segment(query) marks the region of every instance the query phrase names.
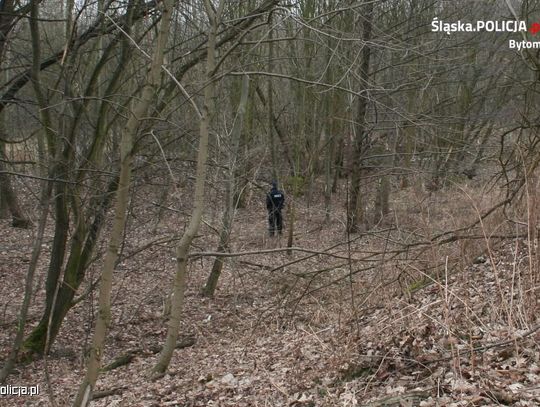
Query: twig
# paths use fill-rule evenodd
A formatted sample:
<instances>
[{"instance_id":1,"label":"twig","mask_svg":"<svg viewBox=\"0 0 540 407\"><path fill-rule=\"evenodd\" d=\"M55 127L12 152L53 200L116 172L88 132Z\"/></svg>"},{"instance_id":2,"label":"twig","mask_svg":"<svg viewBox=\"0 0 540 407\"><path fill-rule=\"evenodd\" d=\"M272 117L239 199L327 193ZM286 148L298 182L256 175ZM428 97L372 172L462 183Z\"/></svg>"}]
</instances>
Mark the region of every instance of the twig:
<instances>
[{"instance_id":1,"label":"twig","mask_svg":"<svg viewBox=\"0 0 540 407\"><path fill-rule=\"evenodd\" d=\"M260 250L241 252L232 253L218 252L196 252L189 254L189 258L198 257L238 257L248 255L264 254L271 253L282 252L291 250L319 255L323 255L336 258L341 259L347 260L347 257L321 251L314 250L298 247L289 247L287 248L281 248Z\"/></svg>"},{"instance_id":2,"label":"twig","mask_svg":"<svg viewBox=\"0 0 540 407\"><path fill-rule=\"evenodd\" d=\"M524 339L533 334L540 329L540 324L537 324L525 333L514 338L481 346L476 347L471 349L465 349L458 352L457 356L460 356L470 354L474 352L482 352L494 348L508 345L513 344L519 340ZM421 362L424 364L431 364L450 360L454 357L445 357L438 359L425 361Z\"/></svg>"}]
</instances>

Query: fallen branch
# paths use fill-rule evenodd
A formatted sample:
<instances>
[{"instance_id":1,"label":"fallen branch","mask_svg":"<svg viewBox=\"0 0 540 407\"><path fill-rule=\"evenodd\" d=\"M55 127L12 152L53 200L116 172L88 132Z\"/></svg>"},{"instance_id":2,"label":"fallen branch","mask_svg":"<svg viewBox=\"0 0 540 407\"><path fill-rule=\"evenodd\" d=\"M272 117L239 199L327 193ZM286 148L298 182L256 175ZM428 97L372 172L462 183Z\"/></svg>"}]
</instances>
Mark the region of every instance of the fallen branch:
<instances>
[{"instance_id":1,"label":"fallen branch","mask_svg":"<svg viewBox=\"0 0 540 407\"><path fill-rule=\"evenodd\" d=\"M414 391L396 396L392 396L377 400L370 403L364 405L364 407L388 407L413 406L420 405L421 401L428 399L432 395L432 391L430 390L428 391Z\"/></svg>"},{"instance_id":2,"label":"fallen branch","mask_svg":"<svg viewBox=\"0 0 540 407\"><path fill-rule=\"evenodd\" d=\"M290 251L295 251L308 253L316 255L323 255L340 259L348 259L348 257L325 252L323 251L319 251L298 247L292 247L288 248L282 248L270 249L251 251L231 253L223 252L196 252L189 254L189 258L208 257L237 257L249 255L264 254L281 252Z\"/></svg>"},{"instance_id":3,"label":"fallen branch","mask_svg":"<svg viewBox=\"0 0 540 407\"><path fill-rule=\"evenodd\" d=\"M472 349L464 349L458 352L458 356L462 356L478 352L483 352L490 349L517 343L517 341L522 340L530 336L540 329L540 324L537 324L529 330L522 334L514 338L485 345L476 347ZM441 358L432 360L421 361L424 365L447 361L452 360L455 356L449 356Z\"/></svg>"},{"instance_id":4,"label":"fallen branch","mask_svg":"<svg viewBox=\"0 0 540 407\"><path fill-rule=\"evenodd\" d=\"M129 364L136 356L144 354L146 352L150 351L151 354L157 354L162 350L162 346L155 345L148 349L138 348L132 349L121 355L117 357L110 363L101 369L103 372L110 371ZM175 349L181 349L193 346L196 342L196 339L193 337L186 337L179 341L175 347Z\"/></svg>"},{"instance_id":5,"label":"fallen branch","mask_svg":"<svg viewBox=\"0 0 540 407\"><path fill-rule=\"evenodd\" d=\"M102 398L109 397L109 396L122 394L123 390L127 389L129 387L125 386L121 386L123 387L119 387L108 390L101 391L97 391L92 394L92 400L96 400Z\"/></svg>"}]
</instances>

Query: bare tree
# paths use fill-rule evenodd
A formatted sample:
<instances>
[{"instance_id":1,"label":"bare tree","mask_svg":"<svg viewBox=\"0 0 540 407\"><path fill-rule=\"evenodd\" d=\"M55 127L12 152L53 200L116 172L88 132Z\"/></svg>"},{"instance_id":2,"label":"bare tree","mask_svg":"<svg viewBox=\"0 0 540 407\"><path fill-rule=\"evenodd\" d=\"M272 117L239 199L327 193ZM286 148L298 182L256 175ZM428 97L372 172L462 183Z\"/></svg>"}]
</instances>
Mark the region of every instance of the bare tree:
<instances>
[{"instance_id":1,"label":"bare tree","mask_svg":"<svg viewBox=\"0 0 540 407\"><path fill-rule=\"evenodd\" d=\"M196 180L192 213L189 224L176 248L176 270L173 283L171 306L171 312L168 324L166 341L160 354L157 362L153 369L154 375L160 375L165 372L169 364L176 346L183 306L189 250L192 242L199 228L203 213L205 198L205 187L207 170L208 144L211 121L214 110L214 97L216 58L215 53L217 32L224 7L226 1L220 0L216 9L209 0L205 0L204 4L209 23L206 68L206 85L204 93L204 99L200 117L199 142L197 159Z\"/></svg>"},{"instance_id":2,"label":"bare tree","mask_svg":"<svg viewBox=\"0 0 540 407\"><path fill-rule=\"evenodd\" d=\"M155 97L160 84L160 74L168 39L171 19L175 4L174 0L165 0L162 5L161 22L147 79L140 96L134 107L123 131L120 146L121 152L120 173L116 197L115 216L107 252L102 270L98 305L99 309L85 378L81 384L73 406L86 406L90 402L101 364L103 349L107 331L110 324L111 312L110 306L113 274L126 221L129 196L129 188L131 180L131 169L133 157L133 140L137 133L141 119L145 117L152 101Z\"/></svg>"},{"instance_id":3,"label":"bare tree","mask_svg":"<svg viewBox=\"0 0 540 407\"><path fill-rule=\"evenodd\" d=\"M366 227L365 210L365 203L362 196L363 192L362 184L364 172L364 162L369 146L369 131L366 121L366 114L369 101L368 93L370 73L371 47L370 43L372 36L372 22L374 10L374 2L370 1L364 7L364 12L359 17L358 27L360 27L362 44L359 74L359 93L362 95L358 97L357 104L357 109L354 127L354 143L351 174L351 185L348 206L348 214L347 227L350 232L355 232L361 230Z\"/></svg>"},{"instance_id":4,"label":"bare tree","mask_svg":"<svg viewBox=\"0 0 540 407\"><path fill-rule=\"evenodd\" d=\"M236 117L231 131L228 152L228 176L225 193L225 204L217 252L222 252L227 250L237 204L235 200L237 187L236 177L239 146L248 99L249 93L249 78L247 75L242 78L241 89L241 94ZM204 296L213 297L223 266L223 258L216 257L209 276L202 292Z\"/></svg>"}]
</instances>

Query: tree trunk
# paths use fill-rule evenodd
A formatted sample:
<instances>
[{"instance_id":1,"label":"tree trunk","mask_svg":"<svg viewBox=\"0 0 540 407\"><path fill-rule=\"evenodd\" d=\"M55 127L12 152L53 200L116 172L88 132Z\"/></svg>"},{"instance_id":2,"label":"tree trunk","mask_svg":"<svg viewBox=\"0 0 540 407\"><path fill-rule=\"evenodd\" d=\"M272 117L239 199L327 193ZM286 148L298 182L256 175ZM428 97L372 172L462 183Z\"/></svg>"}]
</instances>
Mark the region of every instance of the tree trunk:
<instances>
[{"instance_id":1,"label":"tree trunk","mask_svg":"<svg viewBox=\"0 0 540 407\"><path fill-rule=\"evenodd\" d=\"M119 183L116 198L115 215L108 248L105 258L101 279L98 307L98 315L95 328L85 377L79 388L74 404L76 407L88 405L92 398L92 393L99 373L105 340L111 317L110 305L113 273L118 256L118 252L122 238L127 216L127 209L129 201L129 189L130 185L133 153L133 140L137 132L140 120L146 116L150 105L155 96L160 83L160 71L164 56L174 4L174 0L164 0L160 27L148 76L139 100L137 101L122 133L120 149L121 157Z\"/></svg>"},{"instance_id":2,"label":"tree trunk","mask_svg":"<svg viewBox=\"0 0 540 407\"><path fill-rule=\"evenodd\" d=\"M375 202L374 217L374 224L379 224L386 216L389 212L389 202L390 186L388 176L387 174L383 174L378 180L377 193Z\"/></svg>"},{"instance_id":3,"label":"tree trunk","mask_svg":"<svg viewBox=\"0 0 540 407\"><path fill-rule=\"evenodd\" d=\"M16 17L14 10L14 0L5 0L0 2L0 61L2 61L4 56L4 51L8 36L14 26L14 21Z\"/></svg>"},{"instance_id":4,"label":"tree trunk","mask_svg":"<svg viewBox=\"0 0 540 407\"><path fill-rule=\"evenodd\" d=\"M294 167L293 158L289 146L289 141L279 126L278 119L274 113L272 108L272 118L273 134L277 135L282 147L283 153L289 164L291 168ZM257 84L255 88L258 97L263 105L268 108L268 103L266 98L263 92ZM278 148L275 145L274 148Z\"/></svg>"},{"instance_id":5,"label":"tree trunk","mask_svg":"<svg viewBox=\"0 0 540 407\"><path fill-rule=\"evenodd\" d=\"M51 250L51 258L45 286L46 290L46 303L44 315L48 315L52 307L63 260L69 222L67 216L63 191L64 185L63 181L51 181L51 185L46 187L55 191L55 233ZM48 104L43 92L40 77L40 61L41 53L38 20L39 12L37 0L32 0L31 5L31 17L29 21L32 41L32 83L40 111L40 117L42 122L43 131L50 156L56 156L56 143L50 116L47 108ZM30 336L31 342L27 339L24 343L25 350L44 352L46 340L46 326L48 319L42 318L40 330L34 329ZM62 180L63 178L58 164L53 164L47 175L52 179L56 178ZM40 336L40 340L36 342L36 336ZM45 329L42 328L45 323Z\"/></svg>"},{"instance_id":6,"label":"tree trunk","mask_svg":"<svg viewBox=\"0 0 540 407\"><path fill-rule=\"evenodd\" d=\"M240 137L242 132L244 115L245 115L249 92L249 79L247 75L242 78L241 95L236 118L231 134L231 145L229 149L229 179L226 188L225 199L226 207L223 216L219 242L217 252L222 252L226 250L228 245L236 208L236 201L234 200L237 188L235 175L236 171ZM223 266L223 259L220 257L216 257L210 274L202 291L203 296L213 297Z\"/></svg>"},{"instance_id":7,"label":"tree trunk","mask_svg":"<svg viewBox=\"0 0 540 407\"><path fill-rule=\"evenodd\" d=\"M289 199L289 211L288 226L287 247L290 249L287 251L287 255L292 255L292 249L294 242L294 236L295 214L295 192L293 192L292 197L294 199ZM295 185L297 181L295 176ZM296 191L296 186L294 188Z\"/></svg>"},{"instance_id":8,"label":"tree trunk","mask_svg":"<svg viewBox=\"0 0 540 407\"><path fill-rule=\"evenodd\" d=\"M237 187L234 193L234 200L237 208L244 208L247 206L247 202L249 183L249 178L253 165L250 155L250 150L254 126L254 103L248 103L244 121L245 130L241 132L241 137L239 149L239 152L243 158L238 164L236 168L236 173ZM250 87L250 96L247 100L253 100L254 95L254 91L253 87Z\"/></svg>"},{"instance_id":9,"label":"tree trunk","mask_svg":"<svg viewBox=\"0 0 540 407\"><path fill-rule=\"evenodd\" d=\"M361 64L359 77L360 81L360 92L365 92L358 99L356 122L354 126L355 133L353 157L351 176L351 188L348 206L348 218L347 227L349 232L353 233L367 228L365 213L365 204L362 195L365 192L363 186L364 165L363 160L369 147L368 136L369 138L366 120L366 116L369 99L365 93L368 87L371 48L369 44L372 33L372 23L374 3L370 1L366 5L366 12L363 17L362 28L362 39Z\"/></svg>"},{"instance_id":10,"label":"tree trunk","mask_svg":"<svg viewBox=\"0 0 540 407\"><path fill-rule=\"evenodd\" d=\"M22 228L29 228L30 222L23 213L21 209L9 175L5 173L6 167L4 163L8 160L5 153L5 145L0 139L0 197L11 214L13 227ZM0 129L1 127L1 117L0 119ZM1 111L0 114L4 114Z\"/></svg>"},{"instance_id":11,"label":"tree trunk","mask_svg":"<svg viewBox=\"0 0 540 407\"><path fill-rule=\"evenodd\" d=\"M45 308L40 322L25 341L24 346L28 352L43 354L47 343L52 346L65 316L71 307L72 300L85 275L86 269L104 222L105 215L111 204L113 195L118 185L117 177L110 181L106 193L91 198L89 207L85 210L81 202L82 189L86 186L89 190L98 191L107 187L101 181L100 177L89 177L87 169L101 167L106 137L108 133L109 101L105 96L100 102L93 139L84 150L82 164L76 171L77 175L68 192L63 181L56 182L55 211L62 215L55 218L55 235L46 283L47 291ZM33 40L33 82L36 95L40 105L45 138L49 153L56 163L51 171L43 176L65 180L67 176L67 169L72 169L75 165L74 155L72 150L79 121L88 100L76 106L77 110L71 123L64 122L66 138L69 137L63 148L60 159L53 154L58 149L54 140L58 138L52 131L47 102L41 90L39 63L40 58L39 31L37 26L32 30ZM131 55L131 40L125 38L122 44L120 58L124 63L119 64L111 76L105 94L110 95L115 93L118 88L122 74ZM95 88L100 95L98 79L107 59L121 38L117 38L106 47L94 69L86 93L92 96ZM40 136L38 139L39 163L45 163L45 144ZM66 235L70 222L67 213L74 213L75 231ZM126 14L126 23L131 24L133 11L130 5ZM65 259L66 253L70 253L66 263ZM63 273L63 279L60 283L60 277ZM70 210L67 201L71 202Z\"/></svg>"},{"instance_id":12,"label":"tree trunk","mask_svg":"<svg viewBox=\"0 0 540 407\"><path fill-rule=\"evenodd\" d=\"M390 176L389 174L391 170L395 165L393 161L396 156L395 152L391 153L387 145L386 147L380 149L381 153L380 152L381 158L377 161L380 163L378 171L380 173L377 186L374 209L373 224L376 225L380 223L386 216L389 212L390 186Z\"/></svg>"},{"instance_id":13,"label":"tree trunk","mask_svg":"<svg viewBox=\"0 0 540 407\"><path fill-rule=\"evenodd\" d=\"M51 307L43 315L39 323L26 340L23 347L29 352L41 354L46 351L45 346L47 341L50 348L56 339L64 319L73 304L73 299L83 280L100 232L105 222L107 212L112 202L112 197L118 186L118 177L110 181L108 189L102 197L93 221L88 228L82 224L77 227L72 237L68 259L65 268L63 279L53 302L51 298Z\"/></svg>"},{"instance_id":14,"label":"tree trunk","mask_svg":"<svg viewBox=\"0 0 540 407\"><path fill-rule=\"evenodd\" d=\"M22 306L19 314L17 330L12 348L0 373L0 383L4 382L11 372L14 366L22 347L28 312L32 295L32 289L35 272L43 244L43 238L48 216L49 206L48 202L51 194L51 184L47 181L42 181L42 191L40 199L40 203L41 215L39 220L37 233L33 244L31 257L25 281L25 288Z\"/></svg>"},{"instance_id":15,"label":"tree trunk","mask_svg":"<svg viewBox=\"0 0 540 407\"><path fill-rule=\"evenodd\" d=\"M324 197L325 219L326 223L330 222L331 209L332 197L332 166L334 159L334 153L335 149L333 135L326 134L327 141L327 145L325 161L324 167L325 171Z\"/></svg>"},{"instance_id":16,"label":"tree trunk","mask_svg":"<svg viewBox=\"0 0 540 407\"><path fill-rule=\"evenodd\" d=\"M216 40L218 25L225 2L221 0L215 12L210 0L205 0L204 4L210 23L208 37L206 75L207 73L207 85L204 92L204 100L200 118L199 139L199 146L197 160L196 179L193 208L189 224L182 237L176 249L176 271L173 284L173 290L171 302L171 314L169 320L166 340L157 362L153 369L153 375L158 376L164 373L168 367L176 345L183 305L188 258L191 243L198 231L203 213L205 196L204 191L206 182L209 132L211 117L214 111L213 106L215 89L214 78Z\"/></svg>"},{"instance_id":17,"label":"tree trunk","mask_svg":"<svg viewBox=\"0 0 540 407\"><path fill-rule=\"evenodd\" d=\"M273 84L271 76L267 77L267 91L268 95L267 102L267 124L268 140L270 141L271 163L272 169L271 167L272 180L277 181L278 176L277 165L277 156L275 134L273 127L274 120L273 105ZM271 13L268 19L269 30L268 33L268 72L273 72L274 45L273 40L273 31Z\"/></svg>"},{"instance_id":18,"label":"tree trunk","mask_svg":"<svg viewBox=\"0 0 540 407\"><path fill-rule=\"evenodd\" d=\"M337 145L337 149L334 153L334 174L332 184L332 188L331 190L334 194L338 192L339 184L339 179L343 177L344 169L344 136L340 135L337 142L334 142L334 145Z\"/></svg>"}]
</instances>

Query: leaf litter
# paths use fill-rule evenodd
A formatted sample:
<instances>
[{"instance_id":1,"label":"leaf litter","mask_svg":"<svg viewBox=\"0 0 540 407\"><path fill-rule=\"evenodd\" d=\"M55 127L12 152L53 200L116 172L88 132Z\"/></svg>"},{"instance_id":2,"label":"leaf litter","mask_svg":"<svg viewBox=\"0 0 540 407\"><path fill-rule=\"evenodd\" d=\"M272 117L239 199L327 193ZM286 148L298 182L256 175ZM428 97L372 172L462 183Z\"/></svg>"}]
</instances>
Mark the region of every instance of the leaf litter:
<instances>
[{"instance_id":1,"label":"leaf litter","mask_svg":"<svg viewBox=\"0 0 540 407\"><path fill-rule=\"evenodd\" d=\"M165 377L149 382L146 374L156 361L156 346L162 345L167 330L163 309L174 269L174 235L184 225L174 218L150 232L153 210L142 205L134 211L148 222L131 222L123 250L123 259L116 270L113 297L113 316L103 364L132 351L129 364L101 373L95 392L110 392L92 403L96 406L451 406L540 405L540 332L536 315L538 307L528 265L529 245L525 239L511 239L445 276L431 274L414 289L404 290L388 283L395 275L381 264L358 273L358 264L342 260L350 254L344 245L331 251L336 257L298 253L260 254L226 260L216 297L211 300L198 295L212 264L212 258L192 259L180 336L195 339L194 345L177 350ZM96 294L92 293L71 310L47 361L54 398L58 405L69 405L84 373L85 356L91 340L91 330L96 309ZM12 341L32 237L28 231L15 230L2 220L0 242L2 261L2 330L0 334L0 354L6 356ZM317 251L345 239L340 221L330 222L314 232L313 224L323 224L322 207L316 216L312 207L298 206L295 245ZM283 247L286 238L272 240L265 237L264 208L239 209L231 248L232 252ZM40 396L25 400L21 405L49 405L43 359L19 366L7 384L40 384ZM30 311L30 325L35 325L40 316L46 265L44 261L53 233L49 228L37 280L38 289ZM351 245L351 262L364 257L375 245L368 237ZM216 240L207 228L196 241L194 250L216 248ZM100 268L99 253L87 276L95 282ZM164 242L138 251L154 238Z\"/></svg>"}]
</instances>

